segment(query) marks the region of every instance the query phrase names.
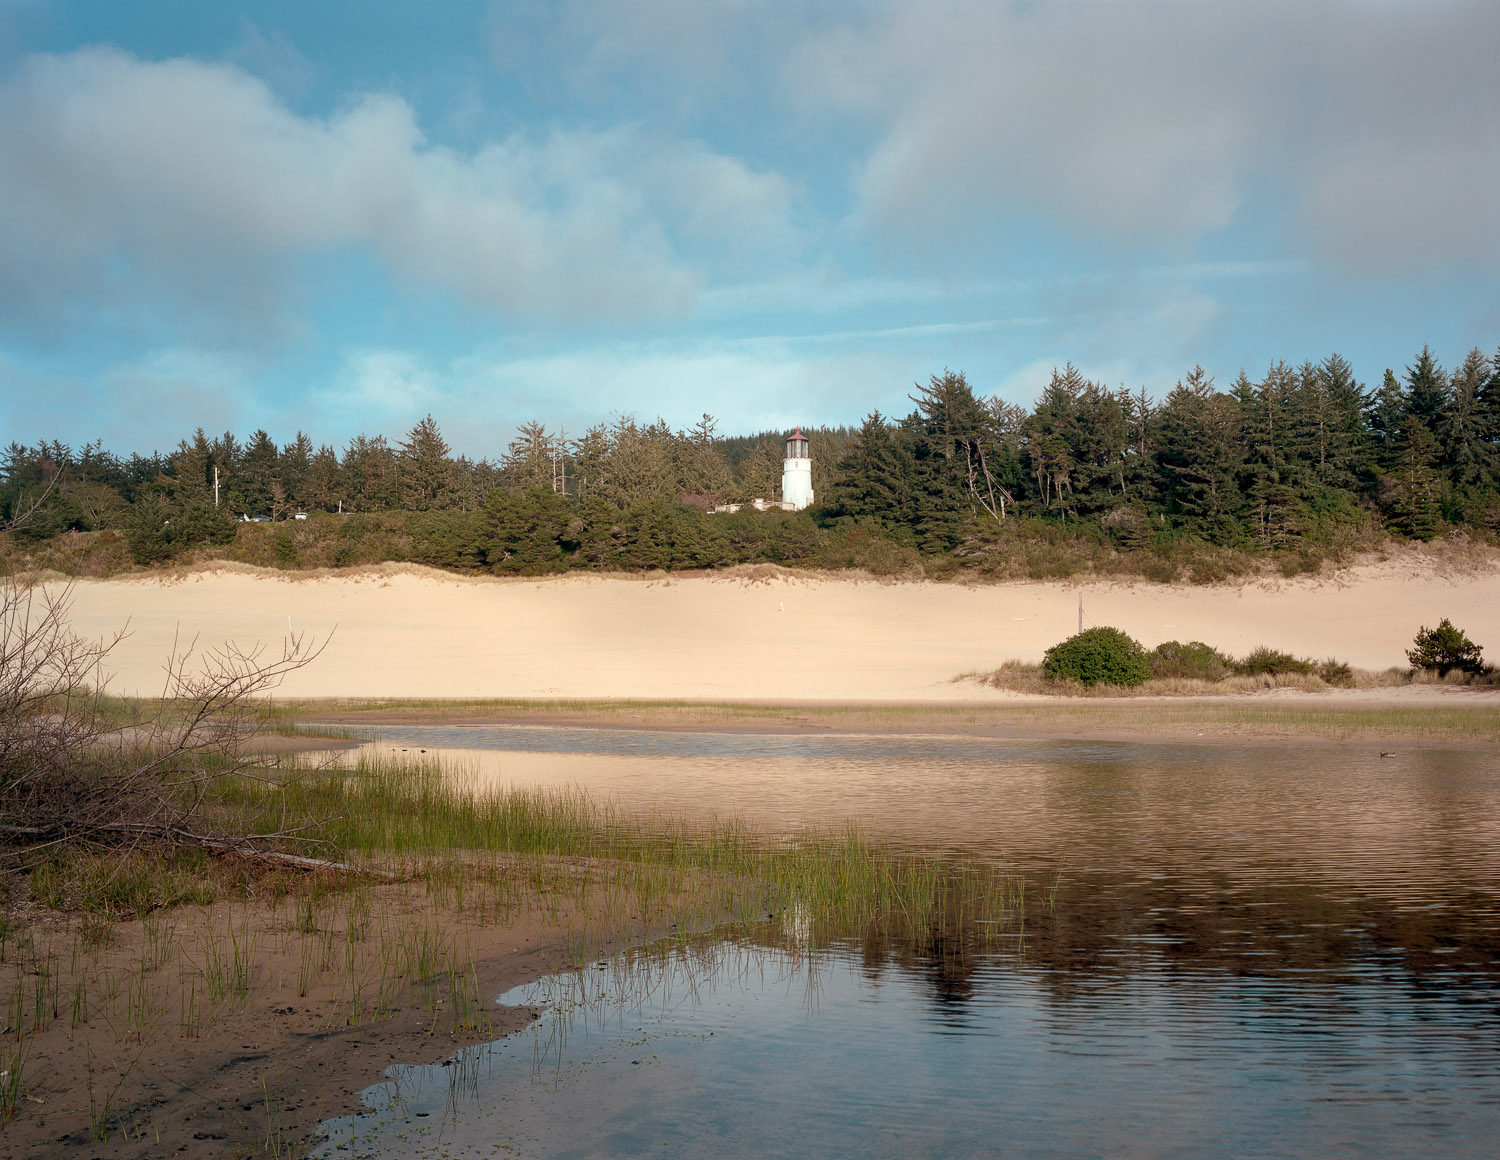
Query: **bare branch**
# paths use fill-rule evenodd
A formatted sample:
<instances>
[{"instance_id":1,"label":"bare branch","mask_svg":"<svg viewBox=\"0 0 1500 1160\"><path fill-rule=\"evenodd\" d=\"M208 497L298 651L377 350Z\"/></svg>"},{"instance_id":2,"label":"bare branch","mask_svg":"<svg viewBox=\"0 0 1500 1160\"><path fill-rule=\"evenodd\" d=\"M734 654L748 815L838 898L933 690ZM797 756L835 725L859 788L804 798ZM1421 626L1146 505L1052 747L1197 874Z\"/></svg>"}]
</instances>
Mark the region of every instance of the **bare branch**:
<instances>
[{"instance_id":1,"label":"bare branch","mask_svg":"<svg viewBox=\"0 0 1500 1160\"><path fill-rule=\"evenodd\" d=\"M207 849L265 852L273 842L308 842L310 827L293 827L254 838L205 832L196 822L212 799L214 787L235 776L268 776L267 759L246 755L246 744L269 722L265 695L293 672L316 660L326 643L305 633L288 635L278 650L229 643L198 655L195 642L173 649L166 663L163 695L147 713L123 722L110 714L105 698L104 662L125 631L95 641L79 637L68 625L71 583L55 589L11 580L0 582L0 843L22 860L68 841L121 848L147 841L195 844Z\"/></svg>"}]
</instances>

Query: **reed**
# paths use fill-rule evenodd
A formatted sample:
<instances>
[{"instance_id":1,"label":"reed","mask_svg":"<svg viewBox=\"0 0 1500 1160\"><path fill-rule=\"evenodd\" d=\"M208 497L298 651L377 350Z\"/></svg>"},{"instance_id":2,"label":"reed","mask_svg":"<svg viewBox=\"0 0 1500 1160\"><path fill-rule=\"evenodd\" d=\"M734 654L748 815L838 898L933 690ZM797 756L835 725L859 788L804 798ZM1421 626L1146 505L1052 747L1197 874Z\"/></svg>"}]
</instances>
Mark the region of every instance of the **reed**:
<instances>
[{"instance_id":1,"label":"reed","mask_svg":"<svg viewBox=\"0 0 1500 1160\"><path fill-rule=\"evenodd\" d=\"M87 1130L100 1141L129 1128L142 1103L131 1076L142 1050L175 1029L178 1042L203 1039L276 991L275 968L328 1026L357 1026L415 1006L430 1034L469 1038L490 1028L491 1007L466 930L511 921L528 910L554 925L575 964L593 962L614 946L664 934L675 947L727 922L755 928L761 937L802 951L853 938L924 946L938 930L977 942L1024 927L1025 896L1015 877L996 867L883 845L852 826L789 836L759 832L740 819L634 814L581 792L484 787L471 772L435 761L380 758L333 770L289 759L270 775L231 777L215 787L211 809L242 832L270 833L304 825L320 844L314 851L350 870L270 872L196 854L148 853L126 859L113 882L89 852L61 856L33 875L33 894L74 915L64 927L0 923L0 997L9 1003L0 1079L0 1116L15 1116L28 1046L72 1001L66 1028L87 1060ZM269 1086L263 1093L267 1130L257 1146L274 1154L291 1146L284 1102ZM217 904L195 912L172 907L216 899ZM396 873L395 883L365 875L370 868Z\"/></svg>"},{"instance_id":2,"label":"reed","mask_svg":"<svg viewBox=\"0 0 1500 1160\"><path fill-rule=\"evenodd\" d=\"M632 917L644 924L695 926L797 910L822 936L872 925L914 931L969 916L991 920L1010 910L1011 876L986 865L884 846L853 827L799 834L790 839L758 832L740 819L713 818L701 823L670 816L631 814L578 790L482 787L470 771L453 768L434 758L400 759L374 755L340 770L289 769L280 781L245 783L240 807L252 818L328 819L318 833L346 860L371 865L401 864L422 874L430 896L452 907L504 914L514 910L517 879L553 921L589 910L592 898L609 918ZM348 940L360 937L363 894L353 893L344 927Z\"/></svg>"}]
</instances>

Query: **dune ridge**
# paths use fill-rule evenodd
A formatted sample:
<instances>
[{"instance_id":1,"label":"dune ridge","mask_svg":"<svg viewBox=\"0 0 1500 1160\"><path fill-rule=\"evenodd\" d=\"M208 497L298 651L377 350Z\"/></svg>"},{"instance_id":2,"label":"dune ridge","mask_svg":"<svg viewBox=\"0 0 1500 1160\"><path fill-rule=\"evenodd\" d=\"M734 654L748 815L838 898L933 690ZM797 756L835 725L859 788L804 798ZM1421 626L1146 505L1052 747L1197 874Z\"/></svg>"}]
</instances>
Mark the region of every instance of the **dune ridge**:
<instances>
[{"instance_id":1,"label":"dune ridge","mask_svg":"<svg viewBox=\"0 0 1500 1160\"><path fill-rule=\"evenodd\" d=\"M160 691L163 664L175 641L205 650L224 642L275 645L290 629L332 639L316 663L288 678L280 693L298 697L631 697L872 701L996 701L1007 694L952 680L959 673L992 669L1005 659L1039 660L1045 648L1076 631L1082 601L1084 624L1119 626L1150 647L1166 639L1202 640L1236 654L1262 644L1317 658L1332 656L1376 671L1400 664L1417 628L1448 616L1500 660L1500 570L1490 567L1448 568L1418 556L1364 563L1329 576L1206 587L1110 582L963 584L885 582L841 574L800 573L764 566L717 574L622 577L576 574L532 580L467 577L402 566L302 575L226 567L74 584L73 624L90 637L112 633L128 622L130 632L109 657L113 692L148 696Z\"/></svg>"}]
</instances>

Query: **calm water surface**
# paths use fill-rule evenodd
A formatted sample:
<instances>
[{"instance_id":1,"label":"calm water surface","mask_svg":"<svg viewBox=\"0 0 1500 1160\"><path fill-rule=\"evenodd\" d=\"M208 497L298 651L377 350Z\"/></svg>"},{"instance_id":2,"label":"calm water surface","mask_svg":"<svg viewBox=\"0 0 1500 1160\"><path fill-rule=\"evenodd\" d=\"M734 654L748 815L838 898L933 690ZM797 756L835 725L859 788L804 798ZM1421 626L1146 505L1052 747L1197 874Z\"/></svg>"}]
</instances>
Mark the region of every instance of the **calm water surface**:
<instances>
[{"instance_id":1,"label":"calm water surface","mask_svg":"<svg viewBox=\"0 0 1500 1160\"><path fill-rule=\"evenodd\" d=\"M743 931L689 953L641 953L501 997L547 1011L533 1030L439 1067L406 1067L366 1095L370 1114L332 1123L324 1155L672 1155L1493 1156L1500 1125L1500 755L1482 750L1410 749L1384 759L1374 747L1038 742L961 737L775 736L518 727L383 729L372 749L457 755L476 777L516 784L577 785L629 808L736 813L785 832L856 818L877 835L1014 866L1057 902L1032 913L1014 949L979 950L950 930L915 950L850 944L807 955L777 927Z\"/></svg>"}]
</instances>

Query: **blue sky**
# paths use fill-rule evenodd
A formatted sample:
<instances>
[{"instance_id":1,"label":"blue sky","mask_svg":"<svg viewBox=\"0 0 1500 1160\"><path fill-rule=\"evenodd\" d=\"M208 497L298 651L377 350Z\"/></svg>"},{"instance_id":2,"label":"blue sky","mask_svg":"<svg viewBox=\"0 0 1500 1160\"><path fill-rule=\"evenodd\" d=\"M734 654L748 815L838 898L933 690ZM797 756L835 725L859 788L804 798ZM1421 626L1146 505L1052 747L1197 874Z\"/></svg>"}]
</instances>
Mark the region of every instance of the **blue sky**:
<instances>
[{"instance_id":1,"label":"blue sky","mask_svg":"<svg viewBox=\"0 0 1500 1160\"><path fill-rule=\"evenodd\" d=\"M912 382L951 366L982 391L1030 404L1054 365L1070 360L1094 378L1162 395L1198 361L1226 385L1239 371L1342 352L1369 384L1430 342L1446 363L1500 343L1500 16L1494 0L1302 0L1298 3L1028 3L724 0L562 0L558 3L194 2L0 0L0 439L102 440L117 450L166 449L197 426L340 444L359 431L397 435L430 411L458 451L495 456L524 419L573 432L618 412L685 426L709 410L727 431L857 421L872 407L904 414Z\"/></svg>"}]
</instances>

